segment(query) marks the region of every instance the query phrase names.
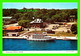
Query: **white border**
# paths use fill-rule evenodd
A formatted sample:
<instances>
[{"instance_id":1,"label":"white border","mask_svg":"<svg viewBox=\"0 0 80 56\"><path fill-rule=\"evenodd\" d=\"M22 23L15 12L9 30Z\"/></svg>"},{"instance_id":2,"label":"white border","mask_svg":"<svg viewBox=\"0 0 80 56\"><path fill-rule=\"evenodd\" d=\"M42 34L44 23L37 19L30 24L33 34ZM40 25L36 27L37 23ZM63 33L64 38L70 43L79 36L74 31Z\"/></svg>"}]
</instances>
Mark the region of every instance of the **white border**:
<instances>
[{"instance_id":1,"label":"white border","mask_svg":"<svg viewBox=\"0 0 80 56\"><path fill-rule=\"evenodd\" d=\"M77 53L77 51L76 50L72 50L70 51L3 51L3 53L9 53L7 54L14 53L46 53L44 54L48 53L46 54L53 53L66 53L64 54L69 53Z\"/></svg>"}]
</instances>

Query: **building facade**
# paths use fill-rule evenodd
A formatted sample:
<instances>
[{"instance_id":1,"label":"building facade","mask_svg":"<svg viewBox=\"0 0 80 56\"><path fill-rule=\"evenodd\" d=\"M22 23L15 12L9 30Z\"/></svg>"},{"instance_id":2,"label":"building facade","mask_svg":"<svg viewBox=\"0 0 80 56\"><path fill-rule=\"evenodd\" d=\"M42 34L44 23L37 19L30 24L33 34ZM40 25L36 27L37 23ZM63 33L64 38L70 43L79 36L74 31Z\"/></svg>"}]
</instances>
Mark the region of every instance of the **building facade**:
<instances>
[{"instance_id":1,"label":"building facade","mask_svg":"<svg viewBox=\"0 0 80 56\"><path fill-rule=\"evenodd\" d=\"M25 29L21 26L10 26L8 27L3 29L3 32L6 32L6 35L11 37L12 36L18 36L20 34L18 33L24 30Z\"/></svg>"},{"instance_id":2,"label":"building facade","mask_svg":"<svg viewBox=\"0 0 80 56\"><path fill-rule=\"evenodd\" d=\"M44 25L43 21L40 19L36 19L30 22L30 27L37 28L42 28L46 26L47 25Z\"/></svg>"}]
</instances>

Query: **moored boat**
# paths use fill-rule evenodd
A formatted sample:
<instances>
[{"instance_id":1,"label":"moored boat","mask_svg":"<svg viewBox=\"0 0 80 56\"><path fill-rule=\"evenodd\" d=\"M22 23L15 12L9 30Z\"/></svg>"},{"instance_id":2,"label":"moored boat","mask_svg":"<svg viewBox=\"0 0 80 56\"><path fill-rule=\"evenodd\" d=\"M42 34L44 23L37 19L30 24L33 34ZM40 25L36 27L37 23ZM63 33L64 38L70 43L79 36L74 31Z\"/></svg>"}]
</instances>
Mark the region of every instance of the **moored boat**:
<instances>
[{"instance_id":1,"label":"moored boat","mask_svg":"<svg viewBox=\"0 0 80 56\"><path fill-rule=\"evenodd\" d=\"M34 35L30 35L25 37L27 40L40 41L51 41L55 39L57 39L55 38L57 37L53 38L50 36L45 35L41 34L32 34Z\"/></svg>"}]
</instances>

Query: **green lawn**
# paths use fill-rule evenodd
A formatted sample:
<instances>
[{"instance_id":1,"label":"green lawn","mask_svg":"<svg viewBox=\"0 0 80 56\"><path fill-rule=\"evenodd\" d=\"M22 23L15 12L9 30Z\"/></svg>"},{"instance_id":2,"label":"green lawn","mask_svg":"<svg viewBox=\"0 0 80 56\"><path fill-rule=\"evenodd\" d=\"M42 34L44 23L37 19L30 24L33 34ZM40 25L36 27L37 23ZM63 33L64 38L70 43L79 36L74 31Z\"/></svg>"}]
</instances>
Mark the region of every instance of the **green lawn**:
<instances>
[{"instance_id":1,"label":"green lawn","mask_svg":"<svg viewBox=\"0 0 80 56\"><path fill-rule=\"evenodd\" d=\"M55 34L51 34L50 36L68 36L72 37L77 36L75 34L63 32L59 32Z\"/></svg>"}]
</instances>

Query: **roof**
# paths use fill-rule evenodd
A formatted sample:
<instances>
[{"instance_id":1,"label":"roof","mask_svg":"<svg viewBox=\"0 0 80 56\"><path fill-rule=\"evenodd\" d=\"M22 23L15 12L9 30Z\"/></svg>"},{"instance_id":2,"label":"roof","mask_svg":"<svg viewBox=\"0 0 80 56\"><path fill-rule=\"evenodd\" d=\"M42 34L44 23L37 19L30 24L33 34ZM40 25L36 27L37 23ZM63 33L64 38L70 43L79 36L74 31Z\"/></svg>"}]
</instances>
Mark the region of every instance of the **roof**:
<instances>
[{"instance_id":1,"label":"roof","mask_svg":"<svg viewBox=\"0 0 80 56\"><path fill-rule=\"evenodd\" d=\"M18 34L20 32L9 32L6 34Z\"/></svg>"},{"instance_id":2,"label":"roof","mask_svg":"<svg viewBox=\"0 0 80 56\"><path fill-rule=\"evenodd\" d=\"M66 23L71 25L73 24L76 24L76 22L71 22L73 23Z\"/></svg>"},{"instance_id":3,"label":"roof","mask_svg":"<svg viewBox=\"0 0 80 56\"><path fill-rule=\"evenodd\" d=\"M13 17L3 17L3 19L7 19L5 18L10 19Z\"/></svg>"},{"instance_id":4,"label":"roof","mask_svg":"<svg viewBox=\"0 0 80 56\"><path fill-rule=\"evenodd\" d=\"M6 28L4 29L6 30L12 30L21 29L21 26L10 26Z\"/></svg>"},{"instance_id":5,"label":"roof","mask_svg":"<svg viewBox=\"0 0 80 56\"><path fill-rule=\"evenodd\" d=\"M40 19L34 19L36 20L29 22L32 23L40 23L44 22Z\"/></svg>"}]
</instances>

